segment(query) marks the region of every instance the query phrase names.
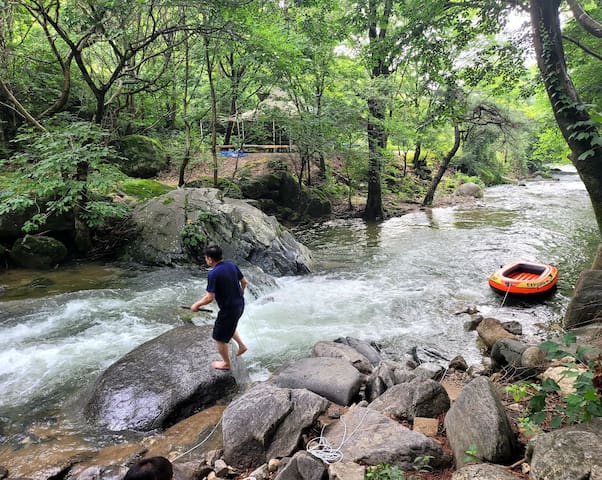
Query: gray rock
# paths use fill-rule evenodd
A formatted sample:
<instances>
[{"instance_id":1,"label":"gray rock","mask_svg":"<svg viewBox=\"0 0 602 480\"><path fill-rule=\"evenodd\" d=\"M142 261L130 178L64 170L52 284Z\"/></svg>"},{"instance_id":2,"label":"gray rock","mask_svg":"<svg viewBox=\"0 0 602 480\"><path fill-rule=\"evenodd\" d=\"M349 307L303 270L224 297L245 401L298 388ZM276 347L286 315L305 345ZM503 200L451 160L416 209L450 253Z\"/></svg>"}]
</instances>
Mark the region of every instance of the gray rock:
<instances>
[{"instance_id":1,"label":"gray rock","mask_svg":"<svg viewBox=\"0 0 602 480\"><path fill-rule=\"evenodd\" d=\"M517 368L521 366L522 362L522 354L529 346L517 340L507 339L497 340L492 348L490 356L492 360L492 367L495 369L500 369L507 366Z\"/></svg>"},{"instance_id":2,"label":"gray rock","mask_svg":"<svg viewBox=\"0 0 602 480\"><path fill-rule=\"evenodd\" d=\"M128 256L142 263L154 265L175 265L202 261L202 245L193 249L184 241L184 237L192 236L202 244L218 243L224 250L224 256L242 265L249 263L272 275L292 275L306 273L310 270L312 261L309 250L294 239L290 232L282 227L274 217L268 216L244 200L226 198L218 189L203 188L179 189L143 203L134 209L133 219L140 231L139 238L128 246Z\"/></svg>"},{"instance_id":3,"label":"gray rock","mask_svg":"<svg viewBox=\"0 0 602 480\"><path fill-rule=\"evenodd\" d=\"M334 342L321 341L314 344L312 351L312 356L317 357L321 357L340 358L347 361L362 373L371 374L373 369L370 361L351 346L345 344Z\"/></svg>"},{"instance_id":4,"label":"gray rock","mask_svg":"<svg viewBox=\"0 0 602 480\"><path fill-rule=\"evenodd\" d=\"M268 383L258 385L230 403L223 414L222 427L224 442L224 457L227 463L238 468L252 468L264 463L271 458L291 455L298 446L303 431L313 424L319 415L326 411L328 404L326 400L308 391L279 388Z\"/></svg>"},{"instance_id":5,"label":"gray rock","mask_svg":"<svg viewBox=\"0 0 602 480\"><path fill-rule=\"evenodd\" d=\"M464 386L460 394L446 415L444 423L449 443L453 450L456 461L456 465L461 466L471 446L476 446L476 454L481 460L494 463L503 463L511 458L515 444L512 430L499 395L494 386L486 377L478 377Z\"/></svg>"},{"instance_id":6,"label":"gray rock","mask_svg":"<svg viewBox=\"0 0 602 480\"><path fill-rule=\"evenodd\" d=\"M602 418L594 418L591 424L581 424L538 435L530 440L527 446L526 456L530 464L531 469L529 478L533 480L602 479Z\"/></svg>"},{"instance_id":7,"label":"gray rock","mask_svg":"<svg viewBox=\"0 0 602 480\"><path fill-rule=\"evenodd\" d=\"M377 346L373 343L368 342L364 341L351 337L342 337L334 340L336 341L334 342L346 344L353 348L362 355L370 361L373 366L378 365L382 360L382 356Z\"/></svg>"},{"instance_id":8,"label":"gray rock","mask_svg":"<svg viewBox=\"0 0 602 480\"><path fill-rule=\"evenodd\" d=\"M467 182L462 184L457 188L455 193L460 196L467 196L477 198L483 198L483 190L480 186L476 184L471 182Z\"/></svg>"},{"instance_id":9,"label":"gray rock","mask_svg":"<svg viewBox=\"0 0 602 480\"><path fill-rule=\"evenodd\" d=\"M468 369L468 365L465 359L460 355L459 355L455 357L449 362L449 368L461 371L467 371Z\"/></svg>"},{"instance_id":10,"label":"gray rock","mask_svg":"<svg viewBox=\"0 0 602 480\"><path fill-rule=\"evenodd\" d=\"M147 431L172 425L196 411L214 404L218 400L234 392L237 387L231 373L215 370L210 365L210 358L218 358L211 336L211 327L206 326L198 327L189 325L175 328L129 352L100 375L84 407L84 418L100 427L112 431L132 430Z\"/></svg>"},{"instance_id":11,"label":"gray rock","mask_svg":"<svg viewBox=\"0 0 602 480\"><path fill-rule=\"evenodd\" d=\"M354 397L358 394L361 384L361 374L348 362L338 358L314 357L302 359L283 368L275 378L275 383L282 388L305 388L327 399L340 405L349 405Z\"/></svg>"},{"instance_id":12,"label":"gray rock","mask_svg":"<svg viewBox=\"0 0 602 480\"><path fill-rule=\"evenodd\" d=\"M452 474L451 480L516 480L516 477L502 466L482 463L477 464L472 464L464 466Z\"/></svg>"},{"instance_id":13,"label":"gray rock","mask_svg":"<svg viewBox=\"0 0 602 480\"><path fill-rule=\"evenodd\" d=\"M369 408L374 409L389 417L399 420L405 419L412 420L416 417L422 417L433 418L447 411L450 406L450 400L446 391L439 383L432 380L427 380L417 379L410 382L392 386L379 397L369 404Z\"/></svg>"},{"instance_id":14,"label":"gray rock","mask_svg":"<svg viewBox=\"0 0 602 480\"><path fill-rule=\"evenodd\" d=\"M324 432L324 436L329 445L339 447L344 461L357 463L365 465L375 465L383 463L398 467L405 470L411 470L417 457L431 456L430 465L436 468L449 464L450 458L444 452L440 445L422 434L408 429L395 421L370 408L353 407L342 417L342 421L331 424Z\"/></svg>"},{"instance_id":15,"label":"gray rock","mask_svg":"<svg viewBox=\"0 0 602 480\"><path fill-rule=\"evenodd\" d=\"M547 363L546 356L544 352L536 346L531 346L524 350L521 356L520 363L522 367L531 369L544 367Z\"/></svg>"},{"instance_id":16,"label":"gray rock","mask_svg":"<svg viewBox=\"0 0 602 480\"><path fill-rule=\"evenodd\" d=\"M275 480L321 480L325 473L325 467L322 461L314 457L305 451L302 450L296 453L281 471L276 475Z\"/></svg>"}]
</instances>

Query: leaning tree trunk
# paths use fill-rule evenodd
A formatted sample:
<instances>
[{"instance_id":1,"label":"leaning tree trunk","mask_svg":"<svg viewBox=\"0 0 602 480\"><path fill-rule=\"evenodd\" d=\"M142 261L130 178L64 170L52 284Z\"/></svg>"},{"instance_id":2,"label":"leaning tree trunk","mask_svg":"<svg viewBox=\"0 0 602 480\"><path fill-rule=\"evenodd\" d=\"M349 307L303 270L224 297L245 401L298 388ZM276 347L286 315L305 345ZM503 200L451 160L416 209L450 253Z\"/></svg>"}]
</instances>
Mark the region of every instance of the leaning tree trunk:
<instances>
[{"instance_id":1,"label":"leaning tree trunk","mask_svg":"<svg viewBox=\"0 0 602 480\"><path fill-rule=\"evenodd\" d=\"M454 144L452 148L448 153L440 166L438 171L436 175L433 179L430 187L424 200L422 204L424 206L431 206L433 202L435 193L437 188L451 161L457 152L459 148L460 144L460 130L457 124L454 127Z\"/></svg>"},{"instance_id":2,"label":"leaning tree trunk","mask_svg":"<svg viewBox=\"0 0 602 480\"><path fill-rule=\"evenodd\" d=\"M602 237L602 151L601 138L577 93L569 75L566 67L559 16L559 7L562 0L531 0L530 10L534 43L538 64L548 96L550 100L556 121L571 151L570 157L590 196L599 230Z\"/></svg>"}]
</instances>

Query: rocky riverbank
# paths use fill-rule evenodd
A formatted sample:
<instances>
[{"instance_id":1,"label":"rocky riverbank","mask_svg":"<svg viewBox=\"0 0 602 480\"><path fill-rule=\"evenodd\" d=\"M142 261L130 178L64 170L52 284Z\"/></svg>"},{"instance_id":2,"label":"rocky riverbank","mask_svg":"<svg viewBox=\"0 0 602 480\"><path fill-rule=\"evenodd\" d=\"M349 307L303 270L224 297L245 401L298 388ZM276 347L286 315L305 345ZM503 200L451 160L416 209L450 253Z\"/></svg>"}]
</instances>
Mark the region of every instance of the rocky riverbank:
<instances>
[{"instance_id":1,"label":"rocky riverbank","mask_svg":"<svg viewBox=\"0 0 602 480\"><path fill-rule=\"evenodd\" d=\"M4 448L0 453L2 478L57 479L121 479L130 464L143 456L163 455L174 461L177 480L225 478L236 479L363 479L372 468L372 478L405 478L376 475L385 469L408 478L496 479L527 478L542 480L594 478L602 467L602 422L596 417L593 422L559 428L546 425L538 432L525 429L527 397L519 398L509 385L521 386L524 378L535 384L553 374L560 384L575 378L567 372L566 361L547 361L540 346L523 343L519 325L483 318L472 307L460 321L468 329L475 329L486 353L482 365L467 365L461 356L450 360L431 350L416 348L398 362L384 358L377 345L347 337L315 343L310 356L284 366L267 381L254 384L232 382L244 372L244 358L238 359L232 372L219 372L208 367L213 353L206 327L185 326L176 328L130 352L99 377L81 412L93 429L112 431L122 440L100 450L87 447L82 433L60 434L60 429L47 426L46 431L29 432L19 450ZM131 429L147 431L141 440L125 441L125 432ZM157 352L163 352L162 369L150 369L148 361L157 364Z\"/></svg>"}]
</instances>

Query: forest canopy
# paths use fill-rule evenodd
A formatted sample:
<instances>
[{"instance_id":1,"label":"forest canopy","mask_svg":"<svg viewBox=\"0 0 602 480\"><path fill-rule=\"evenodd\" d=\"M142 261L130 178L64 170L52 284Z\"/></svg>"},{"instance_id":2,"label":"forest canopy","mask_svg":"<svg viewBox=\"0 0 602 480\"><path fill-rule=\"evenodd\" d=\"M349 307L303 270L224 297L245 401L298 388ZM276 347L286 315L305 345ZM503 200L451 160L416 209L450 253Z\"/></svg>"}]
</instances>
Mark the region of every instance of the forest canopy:
<instances>
[{"instance_id":1,"label":"forest canopy","mask_svg":"<svg viewBox=\"0 0 602 480\"><path fill-rule=\"evenodd\" d=\"M111 199L126 177L154 177L166 168L177 169L180 187L190 181L193 166L203 163L211 166L213 186L223 185L221 152L243 151L249 145L294 152L293 174L302 187L318 187L328 195L365 198L364 217L370 221L384 217L383 196L394 195L430 206L448 178L491 185L543 170L545 165L573 161L588 189L600 225L602 220L601 165L600 108L602 92L600 4L593 1L524 1L310 0L304 1L228 0L181 2L150 0L0 0L0 155L3 171L0 178L0 213L34 208L25 227L31 231L42 229L50 214L72 212L83 249L89 242L90 231L102 225L104 219L124 218L128 209Z\"/></svg>"}]
</instances>

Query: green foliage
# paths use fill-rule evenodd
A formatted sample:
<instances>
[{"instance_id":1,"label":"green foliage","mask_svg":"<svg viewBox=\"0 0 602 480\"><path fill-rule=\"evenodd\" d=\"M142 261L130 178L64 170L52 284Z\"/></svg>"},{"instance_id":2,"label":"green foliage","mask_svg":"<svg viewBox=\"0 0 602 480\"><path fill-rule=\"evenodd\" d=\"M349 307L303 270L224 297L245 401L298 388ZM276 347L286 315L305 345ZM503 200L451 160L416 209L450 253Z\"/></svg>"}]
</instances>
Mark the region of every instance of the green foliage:
<instances>
[{"instance_id":1,"label":"green foliage","mask_svg":"<svg viewBox=\"0 0 602 480\"><path fill-rule=\"evenodd\" d=\"M573 391L564 397L557 382L550 378L545 379L540 385L530 385L538 392L529 399L531 414L528 418L538 426L548 420L551 428L557 428L563 425L585 422L590 422L593 418L602 416L602 399L593 384L594 375L602 375L602 361L600 356L587 364L585 356L593 350L579 345L573 354L566 349L576 342L575 334L570 333L561 338L561 343L550 341L545 341L538 347L545 352L548 359L555 359L568 357L576 359L562 364L567 369L565 375L575 378ZM577 369L578 365L586 365L588 369L584 371ZM555 403L554 409L550 408L549 403Z\"/></svg>"},{"instance_id":2,"label":"green foliage","mask_svg":"<svg viewBox=\"0 0 602 480\"><path fill-rule=\"evenodd\" d=\"M392 466L388 464L381 463L374 466L368 466L365 478L368 480L414 480L422 477L413 473L408 475L403 470L396 466ZM432 470L431 466L429 465L433 458L432 456L426 455L424 456L419 456L414 459L412 467L415 472L428 472Z\"/></svg>"},{"instance_id":3,"label":"green foliage","mask_svg":"<svg viewBox=\"0 0 602 480\"><path fill-rule=\"evenodd\" d=\"M142 179L128 179L119 184L120 189L129 196L133 197L140 201L147 200L167 193L175 188L161 183L154 180Z\"/></svg>"},{"instance_id":4,"label":"green foliage","mask_svg":"<svg viewBox=\"0 0 602 480\"><path fill-rule=\"evenodd\" d=\"M463 463L479 462L480 461L480 457L478 455L477 444L473 443L468 446L470 447L465 451L466 456L463 459Z\"/></svg>"},{"instance_id":5,"label":"green foliage","mask_svg":"<svg viewBox=\"0 0 602 480\"><path fill-rule=\"evenodd\" d=\"M368 480L405 480L406 478L403 471L398 467L382 463L375 466L368 467L365 478Z\"/></svg>"},{"instance_id":6,"label":"green foliage","mask_svg":"<svg viewBox=\"0 0 602 480\"><path fill-rule=\"evenodd\" d=\"M114 151L104 143L107 133L92 124L63 117L47 126L48 131L41 133L28 129L21 132L14 141L21 149L8 160L0 162L0 167L11 169L11 182L0 198L0 214L15 211L35 211L23 229L27 232L35 232L42 228L50 216L71 212L77 207L81 210L81 217L89 227L102 227L108 218L125 218L129 213L129 208L125 204L112 202L110 196L114 191L114 185L125 177L120 171L109 163L115 156Z\"/></svg>"},{"instance_id":7,"label":"green foliage","mask_svg":"<svg viewBox=\"0 0 602 480\"><path fill-rule=\"evenodd\" d=\"M204 249L207 245L209 239L208 230L215 224L215 214L208 212L201 212L194 221L189 219L184 227L181 229L180 234L183 244L192 257L201 260L203 256Z\"/></svg>"}]
</instances>

